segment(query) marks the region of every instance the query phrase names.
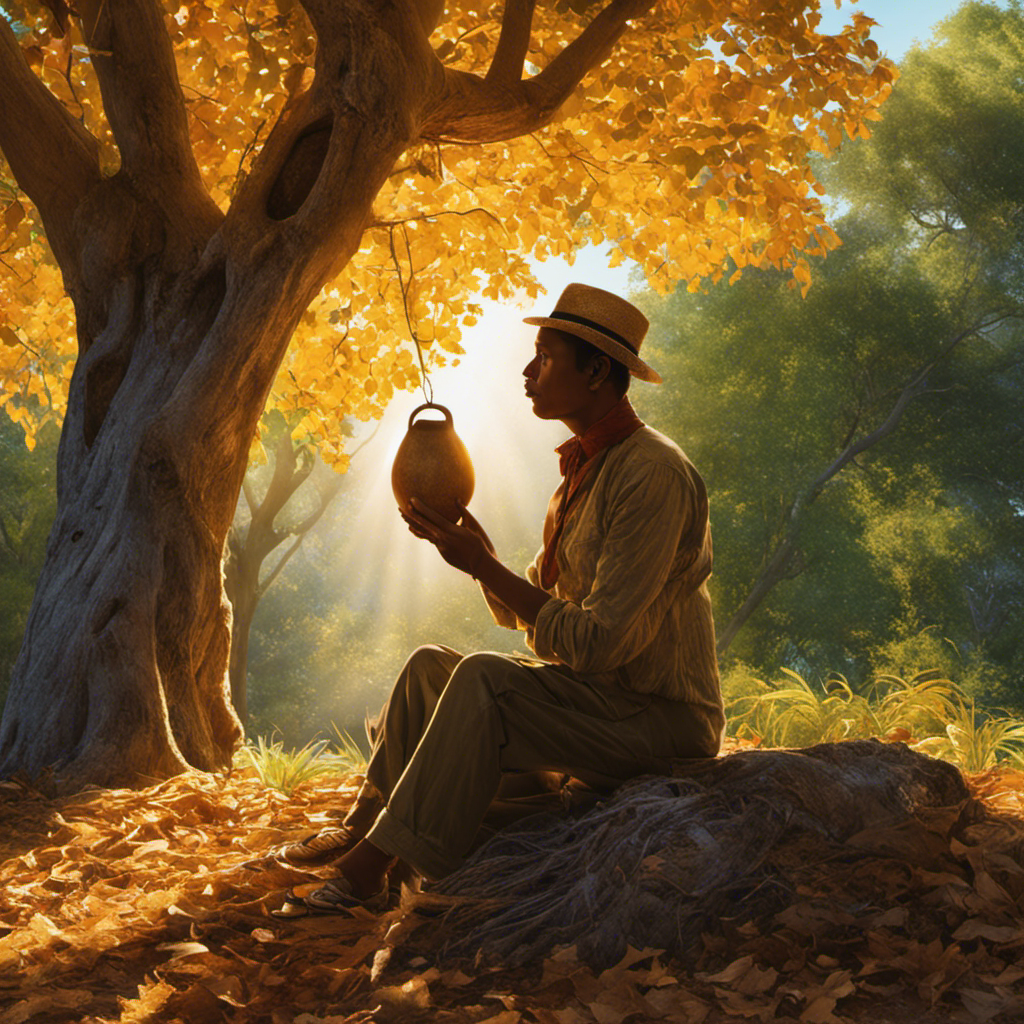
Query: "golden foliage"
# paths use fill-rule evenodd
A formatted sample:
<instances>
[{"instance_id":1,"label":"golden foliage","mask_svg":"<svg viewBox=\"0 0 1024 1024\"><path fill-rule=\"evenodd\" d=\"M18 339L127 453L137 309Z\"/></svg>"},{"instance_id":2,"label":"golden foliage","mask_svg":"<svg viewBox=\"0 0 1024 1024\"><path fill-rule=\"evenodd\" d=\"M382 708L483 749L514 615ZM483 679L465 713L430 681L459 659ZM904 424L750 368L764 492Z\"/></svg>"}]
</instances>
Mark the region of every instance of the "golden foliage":
<instances>
[{"instance_id":1,"label":"golden foliage","mask_svg":"<svg viewBox=\"0 0 1024 1024\"><path fill-rule=\"evenodd\" d=\"M614 263L628 257L641 265L651 284L663 292L681 280L694 290L731 267L788 267L805 293L811 276L801 252L825 253L840 242L825 220L808 154L830 154L845 137L865 137L897 74L869 38L871 20L858 13L838 36L821 35L817 0L780 6L773 0L664 0L629 29L606 62L588 77L549 127L529 136L494 145L420 145L407 152L380 193L361 251L322 292L303 317L271 399L343 469L341 418L376 418L397 389L414 389L419 380L403 306L434 366L461 353L461 328L480 316L475 295L507 300L539 294L528 258L571 257L581 244L609 242ZM303 88L312 73L313 35L295 0L235 4L165 2L197 158L211 196L224 209L287 98ZM0 203L5 204L0 252L0 403L32 437L43 420L62 415L74 356L73 316L31 205L0 175ZM59 38L43 6L8 1L26 57L46 83L101 141L108 171L119 164L77 26ZM453 68L482 73L492 56L502 5L481 0L454 2L432 41L440 58ZM563 4L542 5L536 14L528 70L543 67L579 30L582 18Z\"/></svg>"}]
</instances>

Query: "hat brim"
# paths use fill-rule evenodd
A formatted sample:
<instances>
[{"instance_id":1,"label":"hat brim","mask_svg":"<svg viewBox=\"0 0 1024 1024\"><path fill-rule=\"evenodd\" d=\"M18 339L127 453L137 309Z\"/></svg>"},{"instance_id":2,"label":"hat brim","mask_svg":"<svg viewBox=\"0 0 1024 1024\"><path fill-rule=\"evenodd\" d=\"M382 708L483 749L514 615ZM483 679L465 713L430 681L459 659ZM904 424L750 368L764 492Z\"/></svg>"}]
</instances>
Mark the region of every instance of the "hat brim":
<instances>
[{"instance_id":1,"label":"hat brim","mask_svg":"<svg viewBox=\"0 0 1024 1024\"><path fill-rule=\"evenodd\" d=\"M539 327L548 327L580 338L589 342L614 359L624 364L632 375L643 381L655 384L663 383L661 376L651 367L629 349L598 331L583 325L570 322L564 319L547 317L526 317L522 322Z\"/></svg>"}]
</instances>

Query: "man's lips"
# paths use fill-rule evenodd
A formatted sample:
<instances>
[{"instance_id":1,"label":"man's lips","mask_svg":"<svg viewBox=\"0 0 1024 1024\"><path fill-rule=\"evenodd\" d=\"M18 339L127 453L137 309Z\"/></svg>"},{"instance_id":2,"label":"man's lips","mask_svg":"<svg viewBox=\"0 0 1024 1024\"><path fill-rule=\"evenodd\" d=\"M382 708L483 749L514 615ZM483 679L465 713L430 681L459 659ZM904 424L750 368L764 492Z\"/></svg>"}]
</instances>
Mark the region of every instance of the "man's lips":
<instances>
[{"instance_id":1,"label":"man's lips","mask_svg":"<svg viewBox=\"0 0 1024 1024\"><path fill-rule=\"evenodd\" d=\"M524 389L525 393L528 397L533 398L538 397L538 392L532 389L528 386L525 386Z\"/></svg>"}]
</instances>

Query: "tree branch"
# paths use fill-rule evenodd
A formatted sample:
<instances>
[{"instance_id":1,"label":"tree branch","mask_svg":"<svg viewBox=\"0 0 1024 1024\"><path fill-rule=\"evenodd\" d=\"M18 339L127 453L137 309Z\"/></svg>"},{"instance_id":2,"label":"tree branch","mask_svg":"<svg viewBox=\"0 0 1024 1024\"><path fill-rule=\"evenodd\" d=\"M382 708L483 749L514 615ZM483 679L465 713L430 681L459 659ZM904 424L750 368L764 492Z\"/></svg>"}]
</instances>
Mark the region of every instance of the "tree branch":
<instances>
[{"instance_id":1,"label":"tree branch","mask_svg":"<svg viewBox=\"0 0 1024 1024\"><path fill-rule=\"evenodd\" d=\"M185 202L192 207L198 202L216 225L222 217L205 190L191 146L186 108L178 77L172 45L163 20L164 14L156 0L78 0L78 11L102 93L104 109L122 157L122 166L133 181L152 182L165 201L170 197L172 210Z\"/></svg>"},{"instance_id":2,"label":"tree branch","mask_svg":"<svg viewBox=\"0 0 1024 1024\"><path fill-rule=\"evenodd\" d=\"M342 480L338 478L319 495L320 499L319 506L290 532L296 536L296 540L277 563L264 582L258 585L257 591L259 599L263 596L289 560L300 547L309 531L321 518L327 507L340 490Z\"/></svg>"},{"instance_id":3,"label":"tree branch","mask_svg":"<svg viewBox=\"0 0 1024 1024\"><path fill-rule=\"evenodd\" d=\"M0 514L0 533L5 545L15 559L19 564L22 560L16 547L10 536L2 514Z\"/></svg>"},{"instance_id":4,"label":"tree branch","mask_svg":"<svg viewBox=\"0 0 1024 1024\"><path fill-rule=\"evenodd\" d=\"M254 515L259 503L256 498L255 492L247 475L243 480L242 489L250 514L250 519Z\"/></svg>"},{"instance_id":5,"label":"tree branch","mask_svg":"<svg viewBox=\"0 0 1024 1024\"><path fill-rule=\"evenodd\" d=\"M627 27L628 21L650 10L656 0L611 0L579 35L534 78L523 81L520 76L528 45L534 0L507 0L495 56L486 77L445 68L442 91L428 108L419 135L424 140L478 143L498 141L528 134L548 123L590 70L600 64Z\"/></svg>"},{"instance_id":6,"label":"tree branch","mask_svg":"<svg viewBox=\"0 0 1024 1024\"><path fill-rule=\"evenodd\" d=\"M406 9L397 16L401 18L413 17L418 21L423 37L429 36L440 21L444 13L445 0L392 0L392 7ZM339 12L336 0L299 0L319 40L322 41L327 38Z\"/></svg>"},{"instance_id":7,"label":"tree branch","mask_svg":"<svg viewBox=\"0 0 1024 1024\"><path fill-rule=\"evenodd\" d=\"M716 649L720 655L726 651L742 627L776 584L782 580L798 550L797 544L806 521L807 510L821 494L829 482L860 454L878 444L898 427L909 404L927 389L928 376L936 365L952 353L965 339L993 327L1016 314L1004 311L972 325L952 336L943 343L934 357L911 374L882 423L859 439L848 444L825 470L792 502L785 533L739 609L719 635Z\"/></svg>"},{"instance_id":8,"label":"tree branch","mask_svg":"<svg viewBox=\"0 0 1024 1024\"><path fill-rule=\"evenodd\" d=\"M72 116L31 70L6 19L0 16L0 147L19 185L39 210L51 248L64 273L72 278L77 277L77 247L72 227L75 212L84 196L101 181L96 140Z\"/></svg>"},{"instance_id":9,"label":"tree branch","mask_svg":"<svg viewBox=\"0 0 1024 1024\"><path fill-rule=\"evenodd\" d=\"M287 549L268 576L265 580L257 586L256 595L257 601L261 599L290 559L303 543L305 536L305 532L296 536L294 543Z\"/></svg>"},{"instance_id":10,"label":"tree branch","mask_svg":"<svg viewBox=\"0 0 1024 1024\"><path fill-rule=\"evenodd\" d=\"M953 352L965 339L997 325L1014 314L1001 312L987 320L974 324L948 339L933 358L916 370L901 391L885 420L873 430L856 441L849 443L836 459L812 484L805 504L810 504L821 492L830 480L859 455L875 445L895 430L910 402L926 390L928 376L937 364ZM794 514L799 511L795 505Z\"/></svg>"},{"instance_id":11,"label":"tree branch","mask_svg":"<svg viewBox=\"0 0 1024 1024\"><path fill-rule=\"evenodd\" d=\"M504 12L494 55L484 81L504 86L518 84L521 80L531 37L532 21L536 0L506 0Z\"/></svg>"},{"instance_id":12,"label":"tree branch","mask_svg":"<svg viewBox=\"0 0 1024 1024\"><path fill-rule=\"evenodd\" d=\"M335 476L330 482L320 490L318 496L319 500L318 507L305 518L295 525L290 532L295 535L303 535L309 531L322 516L327 506L340 490L342 481L340 476Z\"/></svg>"}]
</instances>

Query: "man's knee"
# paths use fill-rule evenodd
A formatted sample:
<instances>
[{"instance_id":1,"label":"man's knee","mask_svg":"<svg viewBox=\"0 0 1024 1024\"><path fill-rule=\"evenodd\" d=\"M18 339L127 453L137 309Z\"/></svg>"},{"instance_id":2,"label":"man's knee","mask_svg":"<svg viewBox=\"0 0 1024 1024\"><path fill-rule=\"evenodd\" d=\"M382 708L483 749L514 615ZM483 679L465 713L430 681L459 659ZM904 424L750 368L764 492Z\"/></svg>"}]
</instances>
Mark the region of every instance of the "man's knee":
<instances>
[{"instance_id":1,"label":"man's knee","mask_svg":"<svg viewBox=\"0 0 1024 1024\"><path fill-rule=\"evenodd\" d=\"M503 693L512 687L512 680L517 671L524 671L516 662L504 655L492 652L478 652L463 657L458 663L451 675L450 684L453 689L453 696L457 693L465 700L476 701L485 705L499 701Z\"/></svg>"},{"instance_id":2,"label":"man's knee","mask_svg":"<svg viewBox=\"0 0 1024 1024\"><path fill-rule=\"evenodd\" d=\"M458 653L439 645L423 645L414 650L407 659L399 679L405 690L406 694L410 696L416 693L430 693L436 695L443 690L460 658Z\"/></svg>"}]
</instances>

